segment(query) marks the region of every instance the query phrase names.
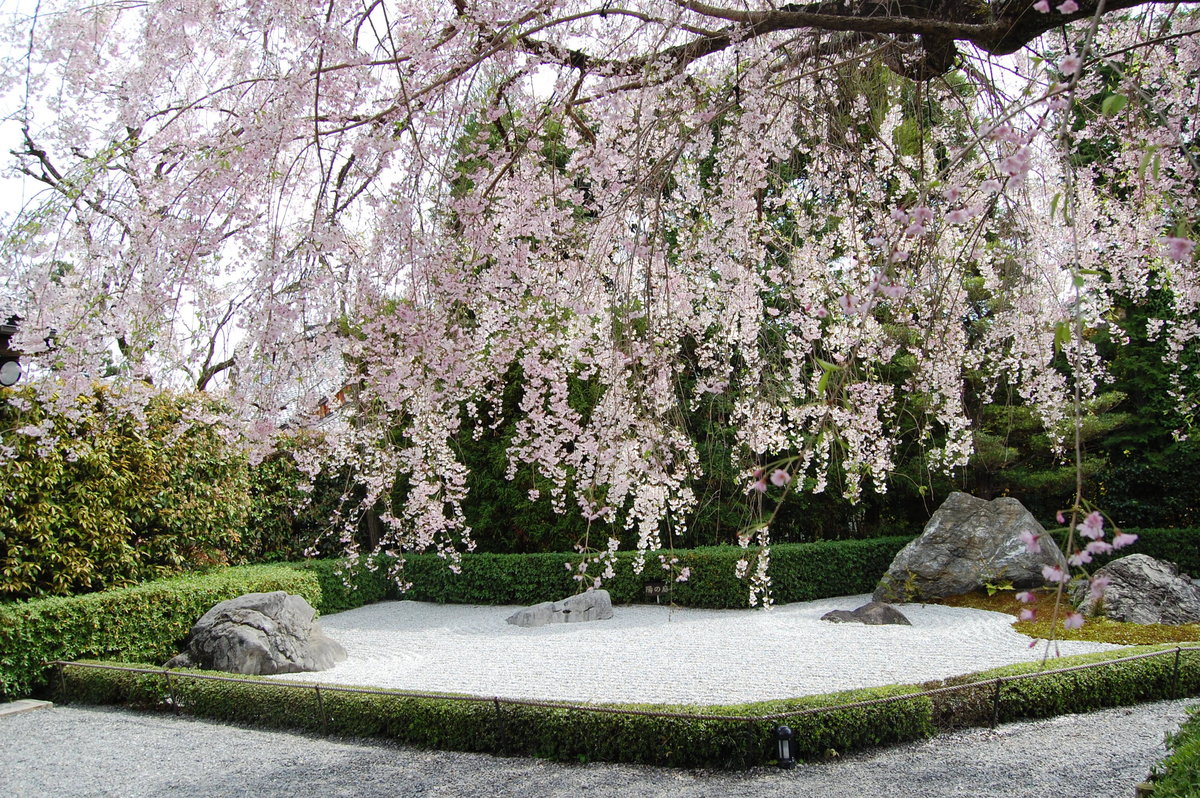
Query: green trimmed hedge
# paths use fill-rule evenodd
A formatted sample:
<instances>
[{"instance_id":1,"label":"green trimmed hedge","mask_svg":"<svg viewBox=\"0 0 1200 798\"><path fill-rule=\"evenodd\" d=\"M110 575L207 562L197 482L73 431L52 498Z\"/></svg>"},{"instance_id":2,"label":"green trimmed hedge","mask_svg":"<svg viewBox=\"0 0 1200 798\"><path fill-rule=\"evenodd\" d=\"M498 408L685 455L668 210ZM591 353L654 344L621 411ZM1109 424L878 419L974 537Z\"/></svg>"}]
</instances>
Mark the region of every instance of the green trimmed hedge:
<instances>
[{"instance_id":1,"label":"green trimmed hedge","mask_svg":"<svg viewBox=\"0 0 1200 798\"><path fill-rule=\"evenodd\" d=\"M1028 663L917 686L896 686L738 705L688 707L610 704L608 708L677 713L678 717L584 711L560 705L536 706L413 696L397 692L365 693L322 692L254 677L235 682L190 679L175 670L169 688L162 672L148 674L66 667L56 699L147 708L172 707L183 713L219 720L355 736L379 736L422 747L575 760L621 761L671 766L739 768L770 763L776 756L772 729L781 722L794 729L797 758L809 760L870 747L926 738L941 729L990 724L993 717L994 679L1045 670L1040 663ZM1047 674L1002 684L997 716L1000 722L1112 707L1200 692L1200 651L1184 651L1177 676L1173 655L1110 664L1090 670ZM1059 659L1048 664L1051 671L1075 665L1108 661L1151 651L1174 651L1170 646L1148 646ZM906 695L913 697L869 706L847 707L773 721L762 716ZM925 696L918 691L962 684L962 691ZM729 716L729 720L689 716Z\"/></svg>"},{"instance_id":2,"label":"green trimmed hedge","mask_svg":"<svg viewBox=\"0 0 1200 798\"><path fill-rule=\"evenodd\" d=\"M170 689L162 673L148 674L66 667L56 700L155 708L173 706L183 713L223 721L362 737L383 737L426 748L541 757L559 760L628 762L683 767L743 768L775 760L774 721L737 719L913 693L917 687L874 688L781 701L710 707L608 705L613 708L647 712L673 712L685 717L579 711L563 705L537 705L409 696L402 693L346 693L323 689L318 700L316 691L251 677L235 682L172 678ZM928 737L933 733L930 699L918 698L906 701L838 710L786 719L794 731L797 757L816 760L832 750L840 752ZM731 719L695 718L686 715L728 715Z\"/></svg>"},{"instance_id":3,"label":"green trimmed hedge","mask_svg":"<svg viewBox=\"0 0 1200 798\"><path fill-rule=\"evenodd\" d=\"M320 606L320 586L313 574L286 565L232 567L204 574L191 574L124 588L72 597L52 597L0 605L0 697L11 699L30 694L45 684L48 661L94 657L163 662L175 654L195 621L214 604L250 592L284 591L302 596L315 606Z\"/></svg>"},{"instance_id":4,"label":"green trimmed hedge","mask_svg":"<svg viewBox=\"0 0 1200 798\"><path fill-rule=\"evenodd\" d=\"M1151 777L1154 787L1152 795L1156 798L1190 798L1200 794L1200 707L1193 707L1189 709L1190 716L1176 733L1168 737L1168 743L1172 751L1166 758L1154 766Z\"/></svg>"},{"instance_id":5,"label":"green trimmed hedge","mask_svg":"<svg viewBox=\"0 0 1200 798\"><path fill-rule=\"evenodd\" d=\"M1175 657L1170 655L1115 663L1108 667L1046 675L1004 683L1001 687L997 718L999 722L1033 719L1200 694L1200 650L1184 650L1180 652L1178 675L1175 671ZM944 685L977 685L975 689L935 696L934 721L941 727L987 725L992 717L995 679L1108 661L1156 651L1175 652L1174 645L1126 646L1118 650L1052 659L1044 669L1040 662L1009 665L943 681Z\"/></svg>"},{"instance_id":6,"label":"green trimmed hedge","mask_svg":"<svg viewBox=\"0 0 1200 798\"><path fill-rule=\"evenodd\" d=\"M327 560L296 563L299 568L315 572L321 584L324 604L319 609L325 614L388 597L430 602L493 605L522 605L557 600L580 590L572 575L581 558L575 554L478 554L463 554L460 574L451 573L445 560L430 554L406 555L403 576L413 587L399 595L386 576L392 559L376 558L374 571L361 566L348 573L340 561ZM772 596L778 604L871 592L895 555L912 537L896 537L775 545L771 549ZM691 568L688 581L672 583L669 599L678 605L702 608L743 608L748 606L749 584L735 576L735 565L747 552L735 546L707 547L675 552L679 567ZM635 552L618 552L614 577L603 584L616 604L646 602L644 587L647 583L668 578L652 554L640 575L633 572Z\"/></svg>"}]
</instances>

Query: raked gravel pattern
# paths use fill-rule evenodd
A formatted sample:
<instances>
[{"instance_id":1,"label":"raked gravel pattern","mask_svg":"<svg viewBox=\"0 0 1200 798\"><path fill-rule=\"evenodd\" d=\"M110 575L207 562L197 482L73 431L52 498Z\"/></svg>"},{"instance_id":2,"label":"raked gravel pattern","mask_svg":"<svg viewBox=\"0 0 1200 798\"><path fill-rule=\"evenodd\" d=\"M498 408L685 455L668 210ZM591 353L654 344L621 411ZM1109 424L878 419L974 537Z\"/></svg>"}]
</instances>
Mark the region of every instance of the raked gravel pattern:
<instances>
[{"instance_id":1,"label":"raked gravel pattern","mask_svg":"<svg viewBox=\"0 0 1200 798\"><path fill-rule=\"evenodd\" d=\"M383 602L320 618L323 629L347 649L348 660L327 671L272 677L287 680L502 697L599 703L726 704L827 693L863 687L924 682L1042 658L1045 644L1030 648L1031 639L1012 630L1010 615L979 610L915 604L898 605L912 626L871 626L823 622L819 618L831 609L853 609L871 600L867 594L777 606L770 610L703 610L650 605L617 606L612 620L523 628L508 624L505 619L520 607L443 605L404 601ZM1065 641L1058 644L1063 656L1119 648L1110 644Z\"/></svg>"}]
</instances>

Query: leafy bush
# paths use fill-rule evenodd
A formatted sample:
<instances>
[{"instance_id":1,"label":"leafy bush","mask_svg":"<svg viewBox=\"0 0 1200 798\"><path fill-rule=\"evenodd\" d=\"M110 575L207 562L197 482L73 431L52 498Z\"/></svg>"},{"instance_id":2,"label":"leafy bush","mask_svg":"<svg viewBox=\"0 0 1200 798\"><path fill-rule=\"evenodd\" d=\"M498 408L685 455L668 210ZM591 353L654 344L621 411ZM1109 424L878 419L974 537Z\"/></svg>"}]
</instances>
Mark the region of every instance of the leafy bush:
<instances>
[{"instance_id":1,"label":"leafy bush","mask_svg":"<svg viewBox=\"0 0 1200 798\"><path fill-rule=\"evenodd\" d=\"M1151 779L1154 784L1153 795L1157 798L1189 798L1200 793L1200 711L1200 707L1193 707L1189 710L1190 716L1177 732L1167 739L1171 750L1170 755L1153 767Z\"/></svg>"},{"instance_id":2,"label":"leafy bush","mask_svg":"<svg viewBox=\"0 0 1200 798\"><path fill-rule=\"evenodd\" d=\"M302 596L317 608L321 605L320 587L315 575L286 566L249 566L171 578L137 586L66 598L54 597L0 605L0 696L11 698L29 694L46 684L48 661L94 657L161 662L179 652L181 644L194 622L215 603L247 593L282 590Z\"/></svg>"},{"instance_id":3,"label":"leafy bush","mask_svg":"<svg viewBox=\"0 0 1200 798\"><path fill-rule=\"evenodd\" d=\"M135 419L109 390L99 386L67 412L57 415L39 403L31 390L0 392L0 445L7 450L0 506L0 598L62 595L126 585L171 574L198 565L224 561L238 545L247 505L246 461L226 445L217 426L187 420L207 409L203 397L155 395L143 406L144 419Z\"/></svg>"}]
</instances>

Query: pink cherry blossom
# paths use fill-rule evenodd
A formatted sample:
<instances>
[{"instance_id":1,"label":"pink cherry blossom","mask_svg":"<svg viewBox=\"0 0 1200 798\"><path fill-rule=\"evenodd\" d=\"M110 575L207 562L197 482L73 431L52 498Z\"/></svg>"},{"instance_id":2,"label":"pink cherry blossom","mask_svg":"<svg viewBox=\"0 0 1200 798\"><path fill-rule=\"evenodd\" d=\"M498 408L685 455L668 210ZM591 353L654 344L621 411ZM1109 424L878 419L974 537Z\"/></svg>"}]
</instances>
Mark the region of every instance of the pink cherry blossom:
<instances>
[{"instance_id":1,"label":"pink cherry blossom","mask_svg":"<svg viewBox=\"0 0 1200 798\"><path fill-rule=\"evenodd\" d=\"M1058 68L1059 72L1067 76L1075 75L1080 69L1082 65L1082 60L1075 54L1065 56L1059 63Z\"/></svg>"},{"instance_id":2,"label":"pink cherry blossom","mask_svg":"<svg viewBox=\"0 0 1200 798\"><path fill-rule=\"evenodd\" d=\"M1167 254L1167 257L1173 260L1182 262L1189 260L1196 243L1190 239L1181 237L1167 237L1163 239Z\"/></svg>"},{"instance_id":3,"label":"pink cherry blossom","mask_svg":"<svg viewBox=\"0 0 1200 798\"><path fill-rule=\"evenodd\" d=\"M1036 611L1029 608L1022 608L1018 614L1019 621L1031 621L1035 619L1036 615Z\"/></svg>"},{"instance_id":4,"label":"pink cherry blossom","mask_svg":"<svg viewBox=\"0 0 1200 798\"><path fill-rule=\"evenodd\" d=\"M1088 599L1094 601L1101 598L1111 582L1111 578L1102 575L1092 577L1089 581L1089 586Z\"/></svg>"},{"instance_id":5,"label":"pink cherry blossom","mask_svg":"<svg viewBox=\"0 0 1200 798\"><path fill-rule=\"evenodd\" d=\"M973 63L950 82L923 73L959 59L885 58L902 76L827 112L833 62L851 73L940 21L894 6L868 41L817 25L746 25L704 4L644 0L602 19L587 10L602 4L396 0L384 6L291 0L244 3L89 3L43 0L36 18L13 17L0 35L20 60L6 114L29 132L5 149L6 174L30 173L47 190L9 221L0 266L0 312L20 312L32 391L66 415L102 381L137 426L151 391L197 389L220 399L222 436L257 460L284 434L315 429L322 441L293 455L305 475L347 467L345 519L385 503L383 549L438 552L449 564L472 545L463 441L503 431L504 475L556 511L611 522L646 556L663 548L667 520L693 517L705 468L741 470L744 456L787 457L791 488L838 491L853 502L884 491L901 468L911 430L936 443L935 467L949 473L971 462L979 423L971 385L1005 386L1064 450L1077 397L1086 406L1105 385L1105 356L1090 335L1061 347L1066 265L1106 273L1069 312L1088 329L1114 316L1116 298L1143 298L1152 272L1168 305L1155 329L1179 409L1193 396L1186 356L1200 340L1191 224L1197 224L1194 154L1183 145L1200 113L1191 76L1200 70L1188 17L1147 4L1100 13L1095 26L1066 32L1070 46L1139 59L1119 80L1145 113L1081 116L1065 147L1051 105L1067 102L1067 87L1044 84L1081 74L1080 50L1049 69L1014 71L962 34L1004 21L990 3L959 4L963 22L944 44ZM728 408L731 460L710 464L679 420L715 395ZM1026 12L1006 45L1061 53L1060 19ZM770 531L765 524L744 535L758 553L741 568L753 601L768 604ZM1070 226L1046 211L1070 172ZM762 472L747 483L748 504L774 511ZM911 78L931 110L912 142ZM1080 168L1070 154L1114 142L1118 152ZM985 324L964 326L980 309L967 280L992 297ZM572 385L594 385L595 406L579 407ZM20 464L0 445L0 482ZM768 3L741 4L736 16L770 14ZM817 358L836 365L838 380L812 373Z\"/></svg>"},{"instance_id":6,"label":"pink cherry blossom","mask_svg":"<svg viewBox=\"0 0 1200 798\"><path fill-rule=\"evenodd\" d=\"M1032 7L1039 12L1044 14L1050 12L1050 6L1048 0L1038 0L1038 2L1034 3Z\"/></svg>"},{"instance_id":7,"label":"pink cherry blossom","mask_svg":"<svg viewBox=\"0 0 1200 798\"><path fill-rule=\"evenodd\" d=\"M1072 630L1080 628L1084 625L1084 618L1079 612L1070 612L1064 617L1063 622L1064 629L1068 630Z\"/></svg>"},{"instance_id":8,"label":"pink cherry blossom","mask_svg":"<svg viewBox=\"0 0 1200 798\"><path fill-rule=\"evenodd\" d=\"M1075 567L1090 563L1092 560L1092 552L1087 549L1082 550L1077 550L1067 558L1068 564Z\"/></svg>"},{"instance_id":9,"label":"pink cherry blossom","mask_svg":"<svg viewBox=\"0 0 1200 798\"><path fill-rule=\"evenodd\" d=\"M776 487L783 487L791 482L791 476L786 470L780 469L776 469L771 473L770 480Z\"/></svg>"},{"instance_id":10,"label":"pink cherry blossom","mask_svg":"<svg viewBox=\"0 0 1200 798\"><path fill-rule=\"evenodd\" d=\"M1057 565L1044 565L1042 569L1042 575L1047 582L1054 583L1064 583L1070 580L1070 575Z\"/></svg>"},{"instance_id":11,"label":"pink cherry blossom","mask_svg":"<svg viewBox=\"0 0 1200 798\"><path fill-rule=\"evenodd\" d=\"M1139 535L1122 532L1118 532L1118 534L1114 536L1111 542L1113 549L1120 549L1132 544L1137 541Z\"/></svg>"},{"instance_id":12,"label":"pink cherry blossom","mask_svg":"<svg viewBox=\"0 0 1200 798\"><path fill-rule=\"evenodd\" d=\"M1034 603L1037 599L1036 595L1031 591L1020 591L1015 594L1015 598L1022 603Z\"/></svg>"},{"instance_id":13,"label":"pink cherry blossom","mask_svg":"<svg viewBox=\"0 0 1200 798\"><path fill-rule=\"evenodd\" d=\"M1055 8L1062 14L1071 14L1078 11L1079 7L1076 0L1065 0Z\"/></svg>"},{"instance_id":14,"label":"pink cherry blossom","mask_svg":"<svg viewBox=\"0 0 1200 798\"><path fill-rule=\"evenodd\" d=\"M1099 512L1093 511L1086 516L1082 523L1077 526L1077 529L1082 536L1094 540L1098 540L1104 536L1103 526L1104 522L1103 516Z\"/></svg>"},{"instance_id":15,"label":"pink cherry blossom","mask_svg":"<svg viewBox=\"0 0 1200 798\"><path fill-rule=\"evenodd\" d=\"M1085 547L1085 550L1092 554L1107 554L1113 550L1113 546L1108 542L1101 540L1090 541Z\"/></svg>"},{"instance_id":16,"label":"pink cherry blossom","mask_svg":"<svg viewBox=\"0 0 1200 798\"><path fill-rule=\"evenodd\" d=\"M934 216L933 210L927 206L922 205L912 209L911 214L911 218L913 222L921 224L927 223L933 220Z\"/></svg>"},{"instance_id":17,"label":"pink cherry blossom","mask_svg":"<svg viewBox=\"0 0 1200 798\"><path fill-rule=\"evenodd\" d=\"M1026 550L1031 553L1038 553L1041 551L1040 540L1040 535L1028 530L1024 530L1019 533L1019 538L1025 546Z\"/></svg>"},{"instance_id":18,"label":"pink cherry blossom","mask_svg":"<svg viewBox=\"0 0 1200 798\"><path fill-rule=\"evenodd\" d=\"M846 316L860 315L868 309L865 301L854 295L850 294L843 294L837 298L838 306Z\"/></svg>"}]
</instances>

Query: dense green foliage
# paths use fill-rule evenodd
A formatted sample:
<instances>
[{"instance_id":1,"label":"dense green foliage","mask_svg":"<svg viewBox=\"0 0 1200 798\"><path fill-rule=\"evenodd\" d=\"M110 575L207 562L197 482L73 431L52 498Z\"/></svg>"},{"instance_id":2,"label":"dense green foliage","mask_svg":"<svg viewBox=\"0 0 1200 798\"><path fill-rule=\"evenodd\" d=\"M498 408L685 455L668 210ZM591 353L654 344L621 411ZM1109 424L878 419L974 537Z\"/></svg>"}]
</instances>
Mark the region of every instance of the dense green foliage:
<instances>
[{"instance_id":1,"label":"dense green foliage","mask_svg":"<svg viewBox=\"0 0 1200 798\"><path fill-rule=\"evenodd\" d=\"M155 396L146 403L144 424L116 407L108 390L99 386L67 414L52 414L36 401L31 390L4 392L0 408L0 444L12 451L2 470L0 513L0 598L71 594L144 581L197 566L226 560L240 545L248 501L245 459L228 448L217 426L186 422L184 416L206 407L204 398Z\"/></svg>"},{"instance_id":2,"label":"dense green foliage","mask_svg":"<svg viewBox=\"0 0 1200 798\"><path fill-rule=\"evenodd\" d=\"M16 698L43 687L48 675L46 661L92 657L161 662L181 651L181 643L196 620L214 604L250 592L281 590L302 596L316 607L320 607L320 587L314 575L288 566L249 566L214 570L205 574L188 574L141 585L72 597L52 597L0 605L0 697Z\"/></svg>"},{"instance_id":3,"label":"dense green foliage","mask_svg":"<svg viewBox=\"0 0 1200 798\"><path fill-rule=\"evenodd\" d=\"M1193 707L1189 709L1190 716L1176 733L1167 738L1171 753L1153 768L1152 775L1155 798L1188 798L1200 794L1200 714L1199 707Z\"/></svg>"},{"instance_id":4,"label":"dense green foliage","mask_svg":"<svg viewBox=\"0 0 1200 798\"><path fill-rule=\"evenodd\" d=\"M1170 648L1147 647L1054 660L1049 669L1106 661L1134 654L1166 649L1167 655L1067 673L1051 673L1003 683L996 704L996 679L1046 670L1038 663L1017 665L919 686L894 686L739 705L693 706L605 705L610 709L671 713L681 717L609 713L546 705L411 696L400 692L348 693L326 687L319 691L249 677L235 683L189 679L184 671L174 671L169 685L162 672L140 673L84 668L65 668L58 700L163 707L169 699L179 711L214 719L355 736L380 736L431 748L536 756L562 760L622 761L672 766L738 768L771 763L775 757L773 726L784 722L794 730L797 757L811 760L869 747L929 737L938 730L1078 712L1200 692L1200 654L1182 651L1178 676ZM963 685L961 691L793 716L778 721L695 718L688 715L759 717L917 693L950 685Z\"/></svg>"},{"instance_id":5,"label":"dense green foliage","mask_svg":"<svg viewBox=\"0 0 1200 798\"><path fill-rule=\"evenodd\" d=\"M334 556L340 553L340 546L327 535L341 504L341 495L347 488L348 476L343 473L321 473L310 486L292 458L292 452L317 443L308 436L300 435L281 440L272 454L261 462L249 468L249 502L246 513L246 524L239 553L251 562L274 562L300 559L314 547L322 556Z\"/></svg>"},{"instance_id":6,"label":"dense green foliage","mask_svg":"<svg viewBox=\"0 0 1200 798\"><path fill-rule=\"evenodd\" d=\"M1200 441L1177 436L1179 430L1187 431L1196 419L1180 414L1175 391L1194 399L1200 386L1197 381L1200 370L1200 353L1194 345L1173 353L1163 335L1153 332L1157 323L1173 314L1166 289L1162 288L1160 275L1152 275L1149 295L1137 301L1124 300L1119 335L1098 331L1098 343L1113 376L1115 389L1128 397L1122 407L1129 415L1128 421L1105 436L1101 444L1108 464L1096 474L1092 499L1120 525L1155 526L1186 526L1200 523L1200 482L1193 477L1200 472ZM1180 386L1173 386L1170 378L1171 362L1179 365Z\"/></svg>"}]
</instances>

